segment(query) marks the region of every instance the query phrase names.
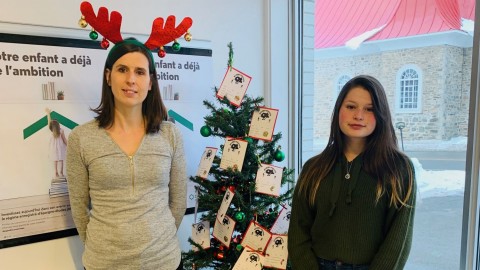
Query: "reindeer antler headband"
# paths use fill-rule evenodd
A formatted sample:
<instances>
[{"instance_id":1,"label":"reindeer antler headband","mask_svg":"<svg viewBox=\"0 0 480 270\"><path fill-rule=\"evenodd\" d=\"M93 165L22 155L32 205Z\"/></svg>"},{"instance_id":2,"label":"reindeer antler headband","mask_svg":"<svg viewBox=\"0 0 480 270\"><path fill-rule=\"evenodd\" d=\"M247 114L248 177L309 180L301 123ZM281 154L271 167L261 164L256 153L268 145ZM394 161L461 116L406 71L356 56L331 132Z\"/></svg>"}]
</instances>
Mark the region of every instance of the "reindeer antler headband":
<instances>
[{"instance_id":1,"label":"reindeer antler headband","mask_svg":"<svg viewBox=\"0 0 480 270\"><path fill-rule=\"evenodd\" d=\"M99 32L103 37L101 47L107 49L109 46L109 41L115 44L123 41L120 31L122 17L120 13L116 11L112 11L109 19L109 14L108 9L104 7L100 7L98 11L98 15L96 15L91 4L86 1L81 3L80 8L82 15L79 21L79 25L83 28L87 27L89 23L93 28L89 35L91 39L96 40ZM163 46L174 40L172 47L173 51L179 51L181 47L176 39L181 37L183 34L186 41L191 41L192 37L189 30L193 22L190 17L185 17L179 25L175 28L175 16L171 15L167 17L165 24L163 18L159 17L153 21L152 30L149 38L144 44L148 49L152 50L159 49L158 54L161 58L165 57L166 53Z\"/></svg>"}]
</instances>

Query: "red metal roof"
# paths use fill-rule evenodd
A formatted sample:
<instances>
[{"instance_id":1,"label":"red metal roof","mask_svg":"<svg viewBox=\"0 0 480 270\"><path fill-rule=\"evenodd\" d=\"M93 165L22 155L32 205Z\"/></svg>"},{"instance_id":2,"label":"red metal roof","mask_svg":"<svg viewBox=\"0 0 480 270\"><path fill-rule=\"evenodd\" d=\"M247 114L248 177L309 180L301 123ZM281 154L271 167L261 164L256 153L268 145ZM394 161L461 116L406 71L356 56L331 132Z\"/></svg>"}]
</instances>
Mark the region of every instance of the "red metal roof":
<instances>
[{"instance_id":1,"label":"red metal roof","mask_svg":"<svg viewBox=\"0 0 480 270\"><path fill-rule=\"evenodd\" d=\"M375 30L364 38L367 41L388 39L461 29L461 18L474 20L475 0L355 0L315 0L315 49L344 46L346 42L369 31Z\"/></svg>"},{"instance_id":2,"label":"red metal roof","mask_svg":"<svg viewBox=\"0 0 480 270\"><path fill-rule=\"evenodd\" d=\"M462 18L465 18L473 21L475 18L475 0L459 0L460 13Z\"/></svg>"}]
</instances>

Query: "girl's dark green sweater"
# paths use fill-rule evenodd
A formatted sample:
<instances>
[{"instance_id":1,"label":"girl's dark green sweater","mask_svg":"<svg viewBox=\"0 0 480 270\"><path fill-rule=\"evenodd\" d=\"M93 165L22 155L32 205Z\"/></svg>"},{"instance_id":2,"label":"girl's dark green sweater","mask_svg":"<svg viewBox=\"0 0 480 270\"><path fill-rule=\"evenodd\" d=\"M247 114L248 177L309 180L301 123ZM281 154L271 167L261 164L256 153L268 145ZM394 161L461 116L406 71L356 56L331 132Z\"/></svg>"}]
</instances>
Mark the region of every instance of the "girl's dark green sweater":
<instances>
[{"instance_id":1,"label":"girl's dark green sweater","mask_svg":"<svg viewBox=\"0 0 480 270\"><path fill-rule=\"evenodd\" d=\"M298 188L295 189L288 235L288 244L289 256L294 270L318 269L317 257L329 260L336 260L352 264L370 264L369 270L389 270L403 269L410 251L412 239L416 188L414 184L408 204L410 207L402 207L398 209L389 205L390 196L386 194L376 203L376 189L377 181L365 173L362 169L362 154L354 160L350 173L352 178L345 180L347 162L344 156L336 165L334 169L323 179L317 192L314 207L309 206L306 196L298 193ZM408 179L404 179L404 187L408 187ZM313 166L312 162L307 162L304 167Z\"/></svg>"}]
</instances>

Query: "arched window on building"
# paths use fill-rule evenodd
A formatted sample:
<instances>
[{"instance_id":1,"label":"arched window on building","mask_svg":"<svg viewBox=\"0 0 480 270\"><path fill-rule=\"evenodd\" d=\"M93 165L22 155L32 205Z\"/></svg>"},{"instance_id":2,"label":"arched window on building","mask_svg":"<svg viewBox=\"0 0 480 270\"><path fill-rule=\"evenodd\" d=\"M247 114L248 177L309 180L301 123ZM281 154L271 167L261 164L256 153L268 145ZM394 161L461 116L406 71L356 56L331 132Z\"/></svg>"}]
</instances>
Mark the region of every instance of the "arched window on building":
<instances>
[{"instance_id":1,"label":"arched window on building","mask_svg":"<svg viewBox=\"0 0 480 270\"><path fill-rule=\"evenodd\" d=\"M343 75L339 76L336 82L335 89L335 95L334 100L336 100L336 98L340 92L343 87L351 78L349 75Z\"/></svg>"},{"instance_id":2,"label":"arched window on building","mask_svg":"<svg viewBox=\"0 0 480 270\"><path fill-rule=\"evenodd\" d=\"M416 66L412 65L408 65L400 69L397 75L397 86L395 94L395 102L396 112L401 113L420 113L422 109L422 74L420 69Z\"/></svg>"}]
</instances>

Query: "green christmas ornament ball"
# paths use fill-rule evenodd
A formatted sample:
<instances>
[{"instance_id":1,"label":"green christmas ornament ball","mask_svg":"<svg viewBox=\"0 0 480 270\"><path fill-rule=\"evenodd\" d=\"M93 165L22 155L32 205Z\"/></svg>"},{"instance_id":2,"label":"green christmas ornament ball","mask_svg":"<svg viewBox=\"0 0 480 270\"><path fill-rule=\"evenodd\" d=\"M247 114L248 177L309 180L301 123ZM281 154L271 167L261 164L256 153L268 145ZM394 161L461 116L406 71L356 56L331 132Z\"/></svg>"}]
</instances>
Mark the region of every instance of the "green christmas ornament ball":
<instances>
[{"instance_id":1,"label":"green christmas ornament ball","mask_svg":"<svg viewBox=\"0 0 480 270\"><path fill-rule=\"evenodd\" d=\"M89 34L90 39L95 40L97 40L98 36L98 33L95 31L91 31Z\"/></svg>"},{"instance_id":2,"label":"green christmas ornament ball","mask_svg":"<svg viewBox=\"0 0 480 270\"><path fill-rule=\"evenodd\" d=\"M285 155L283 151L282 153L282 151L277 149L274 154L274 159L278 162L280 162L284 160L285 159Z\"/></svg>"},{"instance_id":3,"label":"green christmas ornament ball","mask_svg":"<svg viewBox=\"0 0 480 270\"><path fill-rule=\"evenodd\" d=\"M253 139L249 137L246 137L245 140L246 141L251 144L252 142L253 144Z\"/></svg>"},{"instance_id":4,"label":"green christmas ornament ball","mask_svg":"<svg viewBox=\"0 0 480 270\"><path fill-rule=\"evenodd\" d=\"M180 43L176 42L174 42L172 46L172 50L178 52L181 48L181 47Z\"/></svg>"},{"instance_id":5,"label":"green christmas ornament ball","mask_svg":"<svg viewBox=\"0 0 480 270\"><path fill-rule=\"evenodd\" d=\"M245 217L245 213L241 212L240 210L238 213L237 211L234 215L235 220L239 221L237 222L242 222L244 221L246 216Z\"/></svg>"},{"instance_id":6,"label":"green christmas ornament ball","mask_svg":"<svg viewBox=\"0 0 480 270\"><path fill-rule=\"evenodd\" d=\"M211 135L212 134L212 130L211 129L209 126L202 126L200 130L200 134L204 137L207 137Z\"/></svg>"}]
</instances>

